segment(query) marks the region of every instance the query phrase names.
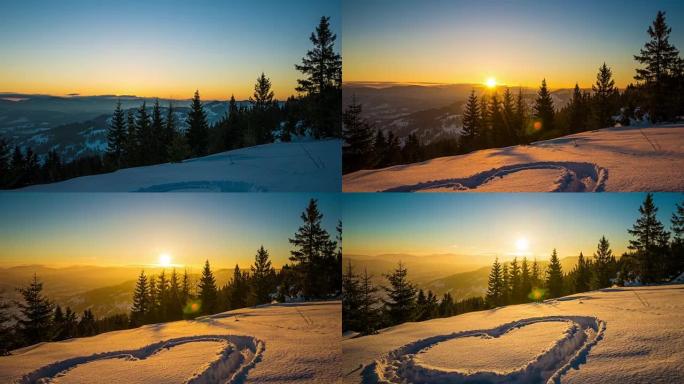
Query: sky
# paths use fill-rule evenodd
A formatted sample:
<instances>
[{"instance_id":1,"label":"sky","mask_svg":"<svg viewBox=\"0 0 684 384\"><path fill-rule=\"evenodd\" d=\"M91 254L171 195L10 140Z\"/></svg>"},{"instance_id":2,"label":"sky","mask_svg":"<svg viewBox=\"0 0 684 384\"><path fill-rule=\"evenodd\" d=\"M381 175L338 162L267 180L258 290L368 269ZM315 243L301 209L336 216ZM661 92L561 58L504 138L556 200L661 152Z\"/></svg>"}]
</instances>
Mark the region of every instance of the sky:
<instances>
[{"instance_id":1,"label":"sky","mask_svg":"<svg viewBox=\"0 0 684 384\"><path fill-rule=\"evenodd\" d=\"M344 235L344 253L351 255L408 254L417 255L452 254L472 256L474 261L482 261L483 265L490 265L495 256L507 261L517 256L535 257L541 260L548 259L554 247L561 257L576 256L581 252L588 256L592 256L602 235L610 241L614 254L619 255L626 251L630 237L627 231L635 222L639 215L638 210L646 195L642 193L606 193L594 194L572 193L508 193L414 194L345 194L343 199ZM684 193L656 193L654 197L659 219L669 230L670 218L677 202L684 203ZM526 242L529 248L517 248Z\"/></svg>"},{"instance_id":2,"label":"sky","mask_svg":"<svg viewBox=\"0 0 684 384\"><path fill-rule=\"evenodd\" d=\"M39 264L50 266L90 265L103 266L155 266L163 254L170 256L172 265L198 267L208 258L213 268L232 268L236 263L243 267L251 266L258 248L262 245L269 251L274 266L279 267L286 263L291 249L288 239L292 237L302 222L300 216L308 204L310 197L318 199L319 209L324 216L322 225L335 237L335 227L340 216L339 196L335 194L256 193L178 194L68 193L5 193L0 200L0 266Z\"/></svg>"},{"instance_id":3,"label":"sky","mask_svg":"<svg viewBox=\"0 0 684 384\"><path fill-rule=\"evenodd\" d=\"M598 69L604 61L612 68L617 87L623 87L631 82L637 65L633 58L648 39L647 30L659 10L667 11L666 19L672 30L670 42L680 49L684 49L684 2L680 0L601 0L550 1L522 0L517 1L405 0L388 1L344 0L342 8L342 26L344 37L342 52L344 58L343 71L345 82L362 81L454 83L482 83L492 76L497 83L512 86L538 87L544 77L551 88L573 87L576 81L582 87L588 88L595 82Z\"/></svg>"},{"instance_id":4,"label":"sky","mask_svg":"<svg viewBox=\"0 0 684 384\"><path fill-rule=\"evenodd\" d=\"M95 95L109 94L188 99L198 88L203 98L225 100L233 93L237 99L245 99L252 94L255 81L262 71L271 79L276 98L283 100L295 93L296 80L300 75L294 67L312 46L309 37L323 16L331 16L331 27L340 40L340 0L279 0L233 1L211 0L184 1L180 0L120 1L65 0L59 1L23 0L2 2L0 13L0 92L36 93L58 95L72 94Z\"/></svg>"}]
</instances>

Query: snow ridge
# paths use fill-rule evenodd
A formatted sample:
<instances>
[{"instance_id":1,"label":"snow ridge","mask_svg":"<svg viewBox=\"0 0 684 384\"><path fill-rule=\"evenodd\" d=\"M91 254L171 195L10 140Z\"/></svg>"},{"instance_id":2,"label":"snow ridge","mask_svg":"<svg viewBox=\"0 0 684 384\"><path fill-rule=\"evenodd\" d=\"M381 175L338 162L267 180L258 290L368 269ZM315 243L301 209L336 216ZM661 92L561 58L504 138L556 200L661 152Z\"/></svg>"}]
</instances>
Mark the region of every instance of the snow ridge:
<instances>
[{"instance_id":1,"label":"snow ridge","mask_svg":"<svg viewBox=\"0 0 684 384\"><path fill-rule=\"evenodd\" d=\"M365 382L388 384L395 384L408 382L417 383L464 383L468 382L489 383L537 383L555 384L560 383L560 377L572 368L577 368L585 361L590 349L603 338L606 326L604 321L594 317L580 316L551 316L524 319L507 323L491 329L465 331L431 337L415 341L390 352L366 367L362 373ZM538 355L524 366L509 372L480 371L476 372L463 372L456 370L447 370L424 364L417 355L422 352L439 343L459 338L470 337L497 338L515 329L542 322L567 322L568 327L562 337L556 340L551 347Z\"/></svg>"},{"instance_id":2,"label":"snow ridge","mask_svg":"<svg viewBox=\"0 0 684 384\"><path fill-rule=\"evenodd\" d=\"M220 335L202 335L181 337L153 343L134 350L111 351L76 357L53 363L34 370L15 382L17 384L48 384L55 378L63 375L68 371L80 365L103 359L116 359L139 360L146 359L165 349L188 343L199 342L220 342L226 344L221 353L220 358L210 363L206 369L189 380L186 384L207 384L211 383L232 384L239 384L243 382L249 369L253 368L256 363L260 361L265 349L265 342L250 336Z\"/></svg>"},{"instance_id":3,"label":"snow ridge","mask_svg":"<svg viewBox=\"0 0 684 384\"><path fill-rule=\"evenodd\" d=\"M387 189L382 192L413 192L443 188L447 188L459 191L465 191L477 188L488 183L520 171L551 169L561 171L561 175L555 180L549 191L554 192L581 192L586 191L599 192L604 190L608 175L608 170L594 163L576 162L546 161L509 165L484 171L468 177L433 180L410 185L404 185Z\"/></svg>"}]
</instances>

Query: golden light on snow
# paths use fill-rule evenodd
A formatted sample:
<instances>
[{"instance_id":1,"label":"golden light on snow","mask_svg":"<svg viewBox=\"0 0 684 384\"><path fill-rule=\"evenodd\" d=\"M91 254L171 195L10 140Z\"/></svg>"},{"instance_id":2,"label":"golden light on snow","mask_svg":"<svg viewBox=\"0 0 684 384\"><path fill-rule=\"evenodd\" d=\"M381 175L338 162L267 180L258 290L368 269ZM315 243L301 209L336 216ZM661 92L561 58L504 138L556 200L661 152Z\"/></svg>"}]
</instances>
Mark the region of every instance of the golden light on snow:
<instances>
[{"instance_id":1,"label":"golden light on snow","mask_svg":"<svg viewBox=\"0 0 684 384\"><path fill-rule=\"evenodd\" d=\"M493 77L488 77L485 83L488 88L495 88L497 84L496 79Z\"/></svg>"},{"instance_id":2,"label":"golden light on snow","mask_svg":"<svg viewBox=\"0 0 684 384\"><path fill-rule=\"evenodd\" d=\"M163 253L159 255L158 262L159 265L165 267L169 267L171 264L171 256L167 253Z\"/></svg>"},{"instance_id":3,"label":"golden light on snow","mask_svg":"<svg viewBox=\"0 0 684 384\"><path fill-rule=\"evenodd\" d=\"M523 237L516 239L516 249L520 252L524 252L528 250L529 248L529 243L527 239Z\"/></svg>"}]
</instances>

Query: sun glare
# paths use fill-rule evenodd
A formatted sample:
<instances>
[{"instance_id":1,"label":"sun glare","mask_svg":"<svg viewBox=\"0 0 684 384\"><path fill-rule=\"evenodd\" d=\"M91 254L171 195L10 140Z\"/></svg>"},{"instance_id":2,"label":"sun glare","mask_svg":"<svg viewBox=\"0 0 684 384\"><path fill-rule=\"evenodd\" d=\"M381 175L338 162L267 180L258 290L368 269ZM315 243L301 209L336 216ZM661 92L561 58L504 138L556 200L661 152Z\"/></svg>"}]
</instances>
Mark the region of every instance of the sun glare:
<instances>
[{"instance_id":1,"label":"sun glare","mask_svg":"<svg viewBox=\"0 0 684 384\"><path fill-rule=\"evenodd\" d=\"M516 247L519 252L527 251L529 247L529 243L527 239L525 238L518 238L516 241Z\"/></svg>"},{"instance_id":2,"label":"sun glare","mask_svg":"<svg viewBox=\"0 0 684 384\"><path fill-rule=\"evenodd\" d=\"M486 81L485 83L488 88L495 88L497 83L496 84L496 79L493 77L489 77Z\"/></svg>"},{"instance_id":3,"label":"sun glare","mask_svg":"<svg viewBox=\"0 0 684 384\"><path fill-rule=\"evenodd\" d=\"M171 257L169 254L165 253L164 253L160 255L159 256L158 263L160 266L167 267L171 265Z\"/></svg>"}]
</instances>

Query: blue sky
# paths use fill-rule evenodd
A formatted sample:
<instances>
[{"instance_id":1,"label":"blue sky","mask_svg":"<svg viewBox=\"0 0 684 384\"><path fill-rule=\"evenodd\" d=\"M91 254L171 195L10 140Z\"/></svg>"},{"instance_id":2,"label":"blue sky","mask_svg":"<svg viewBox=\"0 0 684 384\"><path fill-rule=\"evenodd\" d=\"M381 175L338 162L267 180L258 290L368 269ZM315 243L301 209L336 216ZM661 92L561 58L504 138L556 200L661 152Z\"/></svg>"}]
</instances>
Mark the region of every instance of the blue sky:
<instances>
[{"instance_id":1,"label":"blue sky","mask_svg":"<svg viewBox=\"0 0 684 384\"><path fill-rule=\"evenodd\" d=\"M239 99L250 96L256 78L263 71L270 76L278 98L283 99L293 93L299 73L293 68L311 46L309 38L322 16L330 16L333 30L340 35L340 0L244 1L200 0L100 1L78 0L47 1L24 0L20 1L4 1L0 7L0 45L2 52L0 63L0 91L60 94L135 94L142 96L190 98L197 87L209 98L228 99L233 92Z\"/></svg>"},{"instance_id":2,"label":"blue sky","mask_svg":"<svg viewBox=\"0 0 684 384\"><path fill-rule=\"evenodd\" d=\"M593 82L598 68L604 61L613 69L617 85L622 87L632 81L635 65L633 57L648 39L646 31L660 9L667 12L667 21L672 28L671 43L684 50L684 1L660 0L544 1L522 0L517 1L405 0L388 1L344 0L342 10L344 38L343 48L345 81L377 81L463 83L480 83L488 77L495 77L499 83L511 85L538 86L544 76L551 87L568 87L579 81L580 86L587 87Z\"/></svg>"},{"instance_id":3,"label":"blue sky","mask_svg":"<svg viewBox=\"0 0 684 384\"><path fill-rule=\"evenodd\" d=\"M344 247L346 254L372 255L388 253L403 253L424 255L450 253L480 257L486 265L495 256L506 258L515 256L519 251L516 247L518 239L526 239L529 244L526 254L542 259L548 258L554 246L563 257L577 255L581 250L586 255L592 255L602 234L609 239L615 252L619 254L626 250L629 237L627 231L639 216L638 209L646 195L642 193L610 193L594 194L572 193L519 193L411 194L345 194L343 201L343 214L345 226ZM677 202L684 202L684 193L656 193L654 197L660 220L669 228L670 218Z\"/></svg>"},{"instance_id":4,"label":"blue sky","mask_svg":"<svg viewBox=\"0 0 684 384\"><path fill-rule=\"evenodd\" d=\"M288 242L301 223L300 215L304 210L310 198L318 199L320 211L324 214L324 226L334 237L337 220L341 218L338 194L293 194L287 193L253 194L225 193L211 194L105 194L5 193L0 196L0 264L7 265L25 264L68 265L84 264L105 265L144 265L156 263L160 253L171 254L174 264L198 266L207 258L218 267L246 266L252 263L256 251L262 243L269 251L275 265L279 266L288 261L290 246Z\"/></svg>"}]
</instances>

